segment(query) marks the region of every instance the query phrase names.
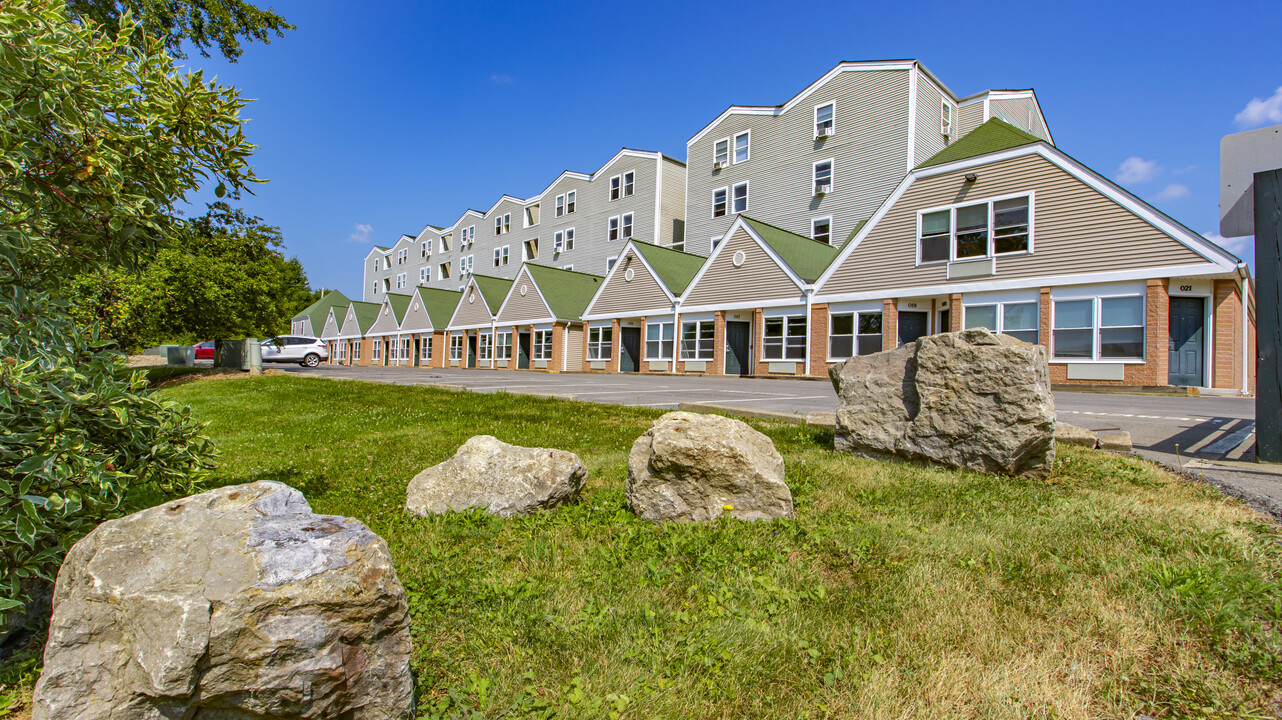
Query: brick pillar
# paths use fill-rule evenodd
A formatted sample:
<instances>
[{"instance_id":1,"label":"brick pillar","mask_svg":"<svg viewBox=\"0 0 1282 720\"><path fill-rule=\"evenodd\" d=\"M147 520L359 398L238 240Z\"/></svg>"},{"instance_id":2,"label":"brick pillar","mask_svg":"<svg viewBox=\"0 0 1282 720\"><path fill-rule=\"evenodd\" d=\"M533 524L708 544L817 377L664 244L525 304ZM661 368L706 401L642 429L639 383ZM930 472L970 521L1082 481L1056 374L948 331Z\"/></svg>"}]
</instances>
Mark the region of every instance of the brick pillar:
<instances>
[{"instance_id":1,"label":"brick pillar","mask_svg":"<svg viewBox=\"0 0 1282 720\"><path fill-rule=\"evenodd\" d=\"M827 375L829 350L828 345L829 337L828 333L829 323L828 304L819 304L811 306L811 315L809 319L810 341L808 350L810 358L810 375L822 377Z\"/></svg>"},{"instance_id":2,"label":"brick pillar","mask_svg":"<svg viewBox=\"0 0 1282 720\"><path fill-rule=\"evenodd\" d=\"M1147 283L1146 312L1146 360L1143 366L1128 366L1127 370L1134 368L1135 378L1127 377L1126 383L1149 386L1169 384L1169 298L1167 279L1149 279Z\"/></svg>"},{"instance_id":3,"label":"brick pillar","mask_svg":"<svg viewBox=\"0 0 1282 720\"><path fill-rule=\"evenodd\" d=\"M607 370L610 372L619 372L619 358L622 352L621 331L621 326L617 319L611 320L611 352L610 357L607 362Z\"/></svg>"},{"instance_id":4,"label":"brick pillar","mask_svg":"<svg viewBox=\"0 0 1282 720\"><path fill-rule=\"evenodd\" d=\"M763 360L765 316L762 309L754 309L752 321L751 360L755 375L768 375L768 361Z\"/></svg>"},{"instance_id":5,"label":"brick pillar","mask_svg":"<svg viewBox=\"0 0 1282 720\"><path fill-rule=\"evenodd\" d=\"M369 366L373 365L372 351L375 339L370 337L363 337L360 339L361 349L361 359L358 365Z\"/></svg>"},{"instance_id":6,"label":"brick pillar","mask_svg":"<svg viewBox=\"0 0 1282 720\"><path fill-rule=\"evenodd\" d=\"M883 351L891 350L898 347L897 332L897 299L884 299L883 304Z\"/></svg>"},{"instance_id":7,"label":"brick pillar","mask_svg":"<svg viewBox=\"0 0 1282 720\"><path fill-rule=\"evenodd\" d=\"M715 375L723 375L725 366L726 326L725 311L716 311L714 315L714 355L707 370L708 374Z\"/></svg>"},{"instance_id":8,"label":"brick pillar","mask_svg":"<svg viewBox=\"0 0 1282 720\"><path fill-rule=\"evenodd\" d=\"M566 352L567 335L565 327L560 323L553 323L552 354L548 364L548 371L554 373L558 373L562 371L562 365Z\"/></svg>"},{"instance_id":9,"label":"brick pillar","mask_svg":"<svg viewBox=\"0 0 1282 720\"><path fill-rule=\"evenodd\" d=\"M1233 280L1214 280L1212 304L1214 335L1211 350L1213 354L1212 359L1213 387L1240 389L1242 385L1242 369L1241 365L1242 351L1242 306L1238 282Z\"/></svg>"},{"instance_id":10,"label":"brick pillar","mask_svg":"<svg viewBox=\"0 0 1282 720\"><path fill-rule=\"evenodd\" d=\"M1052 337L1051 317L1052 309L1051 288L1044 287L1040 289L1039 308L1039 331L1038 336L1039 344L1044 348L1048 361L1051 357ZM1050 363L1049 368L1050 379L1052 383L1064 383L1067 379L1067 365Z\"/></svg>"},{"instance_id":11,"label":"brick pillar","mask_svg":"<svg viewBox=\"0 0 1282 720\"><path fill-rule=\"evenodd\" d=\"M641 318L640 335L640 353L641 357L638 363L638 371L641 373L649 373L648 361L646 354L646 344L648 317Z\"/></svg>"},{"instance_id":12,"label":"brick pillar","mask_svg":"<svg viewBox=\"0 0 1282 720\"><path fill-rule=\"evenodd\" d=\"M949 296L949 323L948 332L956 332L963 329L963 314L962 295L958 293L954 293Z\"/></svg>"}]
</instances>

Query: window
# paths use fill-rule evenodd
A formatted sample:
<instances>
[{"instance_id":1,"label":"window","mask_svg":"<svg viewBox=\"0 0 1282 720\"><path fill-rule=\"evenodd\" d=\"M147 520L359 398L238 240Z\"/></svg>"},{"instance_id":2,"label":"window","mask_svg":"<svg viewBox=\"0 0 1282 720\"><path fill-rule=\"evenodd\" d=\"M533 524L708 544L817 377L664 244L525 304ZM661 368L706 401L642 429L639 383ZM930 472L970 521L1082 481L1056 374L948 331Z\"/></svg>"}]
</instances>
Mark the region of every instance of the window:
<instances>
[{"instance_id":1,"label":"window","mask_svg":"<svg viewBox=\"0 0 1282 720\"><path fill-rule=\"evenodd\" d=\"M622 226L621 235L622 239L631 239L633 232L633 213L625 213L622 217Z\"/></svg>"},{"instance_id":2,"label":"window","mask_svg":"<svg viewBox=\"0 0 1282 720\"><path fill-rule=\"evenodd\" d=\"M830 316L829 354L830 358L847 358L857 355L866 355L882 351L882 322L883 316L881 312L867 312L865 313L837 313Z\"/></svg>"},{"instance_id":3,"label":"window","mask_svg":"<svg viewBox=\"0 0 1282 720\"><path fill-rule=\"evenodd\" d=\"M826 244L831 244L831 217L825 217L821 218L816 218L812 219L812 239L822 242Z\"/></svg>"},{"instance_id":4,"label":"window","mask_svg":"<svg viewBox=\"0 0 1282 720\"><path fill-rule=\"evenodd\" d=\"M376 280L373 284L372 294L377 295L379 292L379 284Z\"/></svg>"},{"instance_id":5,"label":"window","mask_svg":"<svg viewBox=\"0 0 1282 720\"><path fill-rule=\"evenodd\" d=\"M711 240L711 244L710 246L711 250L715 250L724 238L724 236L714 236Z\"/></svg>"},{"instance_id":6,"label":"window","mask_svg":"<svg viewBox=\"0 0 1282 720\"><path fill-rule=\"evenodd\" d=\"M575 228L568 228L565 230L564 249L566 251L570 251L574 249L575 239Z\"/></svg>"},{"instance_id":7,"label":"window","mask_svg":"<svg viewBox=\"0 0 1282 720\"><path fill-rule=\"evenodd\" d=\"M609 200L612 201L619 199L621 191L621 176L613 176L610 180L610 191Z\"/></svg>"},{"instance_id":8,"label":"window","mask_svg":"<svg viewBox=\"0 0 1282 720\"><path fill-rule=\"evenodd\" d=\"M390 256L388 256L383 258L384 268L382 269L386 270L390 269L392 264Z\"/></svg>"},{"instance_id":9,"label":"window","mask_svg":"<svg viewBox=\"0 0 1282 720\"><path fill-rule=\"evenodd\" d=\"M512 344L512 331L498 331L496 339L495 354L497 360L508 360L511 358Z\"/></svg>"},{"instance_id":10,"label":"window","mask_svg":"<svg viewBox=\"0 0 1282 720\"><path fill-rule=\"evenodd\" d=\"M451 278L451 262L440 263L438 267L439 278L443 280Z\"/></svg>"},{"instance_id":11,"label":"window","mask_svg":"<svg viewBox=\"0 0 1282 720\"><path fill-rule=\"evenodd\" d=\"M398 250L397 255L397 265L403 264L407 261L408 257L408 248Z\"/></svg>"},{"instance_id":12,"label":"window","mask_svg":"<svg viewBox=\"0 0 1282 720\"><path fill-rule=\"evenodd\" d=\"M713 218L727 215L727 208L728 188L721 188L714 190L713 209Z\"/></svg>"},{"instance_id":13,"label":"window","mask_svg":"<svg viewBox=\"0 0 1282 720\"><path fill-rule=\"evenodd\" d=\"M715 142L714 151L714 163L716 167L723 167L729 164L729 138L724 138Z\"/></svg>"},{"instance_id":14,"label":"window","mask_svg":"<svg viewBox=\"0 0 1282 720\"><path fill-rule=\"evenodd\" d=\"M674 239L671 244L672 249L684 252L685 244L684 239Z\"/></svg>"},{"instance_id":15,"label":"window","mask_svg":"<svg viewBox=\"0 0 1282 720\"><path fill-rule=\"evenodd\" d=\"M469 256L460 257L459 262L459 267L460 275L466 275L472 273L474 269L474 255L467 255Z\"/></svg>"},{"instance_id":16,"label":"window","mask_svg":"<svg viewBox=\"0 0 1282 720\"><path fill-rule=\"evenodd\" d=\"M532 238L532 239L525 241L523 247L524 261L527 261L537 259L539 247L538 238Z\"/></svg>"},{"instance_id":17,"label":"window","mask_svg":"<svg viewBox=\"0 0 1282 720\"><path fill-rule=\"evenodd\" d=\"M472 245L475 241L475 225L466 228L462 236L461 246L460 249L466 249Z\"/></svg>"},{"instance_id":18,"label":"window","mask_svg":"<svg viewBox=\"0 0 1282 720\"><path fill-rule=\"evenodd\" d=\"M494 249L494 267L508 266L510 246L502 246L502 247Z\"/></svg>"},{"instance_id":19,"label":"window","mask_svg":"<svg viewBox=\"0 0 1282 720\"><path fill-rule=\"evenodd\" d=\"M573 271L574 267L573 264L569 264L562 267L563 270L572 271Z\"/></svg>"},{"instance_id":20,"label":"window","mask_svg":"<svg viewBox=\"0 0 1282 720\"><path fill-rule=\"evenodd\" d=\"M433 244L431 239L421 242L421 256L425 258L430 256L432 252L432 248Z\"/></svg>"},{"instance_id":21,"label":"window","mask_svg":"<svg viewBox=\"0 0 1282 720\"><path fill-rule=\"evenodd\" d=\"M452 362L461 360L463 355L464 337L462 334L451 334L450 339L449 358Z\"/></svg>"},{"instance_id":22,"label":"window","mask_svg":"<svg viewBox=\"0 0 1282 720\"><path fill-rule=\"evenodd\" d=\"M441 237L441 252L448 252L451 248L452 235L446 235Z\"/></svg>"},{"instance_id":23,"label":"window","mask_svg":"<svg viewBox=\"0 0 1282 720\"><path fill-rule=\"evenodd\" d=\"M577 191L569 191L566 195L567 200L566 207L566 214L574 213L576 208L576 203Z\"/></svg>"},{"instance_id":24,"label":"window","mask_svg":"<svg viewBox=\"0 0 1282 720\"><path fill-rule=\"evenodd\" d=\"M748 208L748 182L743 182L733 186L733 212L737 214L746 212Z\"/></svg>"},{"instance_id":25,"label":"window","mask_svg":"<svg viewBox=\"0 0 1282 720\"><path fill-rule=\"evenodd\" d=\"M385 278L382 280L383 284L383 291L387 292L391 290L391 278Z\"/></svg>"},{"instance_id":26,"label":"window","mask_svg":"<svg viewBox=\"0 0 1282 720\"><path fill-rule=\"evenodd\" d=\"M608 219L608 224L607 241L613 241L619 238L619 216L613 216Z\"/></svg>"},{"instance_id":27,"label":"window","mask_svg":"<svg viewBox=\"0 0 1282 720\"><path fill-rule=\"evenodd\" d=\"M832 191L833 170L833 160L829 159L823 161L815 162L813 166L813 191L814 195L822 195Z\"/></svg>"},{"instance_id":28,"label":"window","mask_svg":"<svg viewBox=\"0 0 1282 720\"><path fill-rule=\"evenodd\" d=\"M612 327L606 326L604 327L593 327L589 329L588 344L588 360L609 360L612 356Z\"/></svg>"},{"instance_id":29,"label":"window","mask_svg":"<svg viewBox=\"0 0 1282 720\"><path fill-rule=\"evenodd\" d=\"M428 334L421 335L420 350L420 359L423 361L430 361L432 358L432 336Z\"/></svg>"},{"instance_id":30,"label":"window","mask_svg":"<svg viewBox=\"0 0 1282 720\"><path fill-rule=\"evenodd\" d=\"M952 108L945 100L941 104L941 133L945 136L951 136L952 132Z\"/></svg>"},{"instance_id":31,"label":"window","mask_svg":"<svg viewBox=\"0 0 1282 720\"><path fill-rule=\"evenodd\" d=\"M499 235L510 232L511 214L506 212L504 215L495 217L495 234Z\"/></svg>"},{"instance_id":32,"label":"window","mask_svg":"<svg viewBox=\"0 0 1282 720\"><path fill-rule=\"evenodd\" d=\"M347 352L348 342L339 342L338 349L339 358L340 362L347 360Z\"/></svg>"},{"instance_id":33,"label":"window","mask_svg":"<svg viewBox=\"0 0 1282 720\"><path fill-rule=\"evenodd\" d=\"M978 305L965 305L964 310L964 327L968 329L979 327L987 328L995 332L1007 334L1029 343L1036 344L1039 338L1038 302L1034 301L1027 302L1009 302Z\"/></svg>"},{"instance_id":34,"label":"window","mask_svg":"<svg viewBox=\"0 0 1282 720\"><path fill-rule=\"evenodd\" d=\"M535 330L534 334L532 352L534 360L551 360L552 356L552 346L553 330Z\"/></svg>"},{"instance_id":35,"label":"window","mask_svg":"<svg viewBox=\"0 0 1282 720\"><path fill-rule=\"evenodd\" d=\"M382 342L381 338L373 338L372 360L376 362L381 360L381 352Z\"/></svg>"},{"instance_id":36,"label":"window","mask_svg":"<svg viewBox=\"0 0 1282 720\"><path fill-rule=\"evenodd\" d=\"M380 268L380 261L379 259L375 259L373 266L373 270L374 272L378 272Z\"/></svg>"},{"instance_id":37,"label":"window","mask_svg":"<svg viewBox=\"0 0 1282 720\"><path fill-rule=\"evenodd\" d=\"M763 360L801 360L805 358L805 349L807 321L805 316L770 317L765 319L763 346Z\"/></svg>"},{"instance_id":38,"label":"window","mask_svg":"<svg viewBox=\"0 0 1282 720\"><path fill-rule=\"evenodd\" d=\"M524 219L524 226L526 228L538 225L539 221L539 216L540 206L537 204L525 208Z\"/></svg>"},{"instance_id":39,"label":"window","mask_svg":"<svg viewBox=\"0 0 1282 720\"><path fill-rule=\"evenodd\" d=\"M831 136L834 131L834 126L835 104L831 102L823 105L816 106L815 111L815 139Z\"/></svg>"},{"instance_id":40,"label":"window","mask_svg":"<svg viewBox=\"0 0 1282 720\"><path fill-rule=\"evenodd\" d=\"M493 345L492 347L493 337L489 332L482 332L478 336L477 358L481 361L488 361L493 359Z\"/></svg>"},{"instance_id":41,"label":"window","mask_svg":"<svg viewBox=\"0 0 1282 720\"><path fill-rule=\"evenodd\" d=\"M1143 295L1103 297L1053 301L1052 357L1056 359L1111 360L1143 360L1145 345L1145 309Z\"/></svg>"},{"instance_id":42,"label":"window","mask_svg":"<svg viewBox=\"0 0 1282 720\"><path fill-rule=\"evenodd\" d=\"M421 268L420 269L420 278L419 283L425 283L430 282L430 266L426 266Z\"/></svg>"},{"instance_id":43,"label":"window","mask_svg":"<svg viewBox=\"0 0 1282 720\"><path fill-rule=\"evenodd\" d=\"M397 276L397 288L399 289L405 287L407 283L407 273L399 273Z\"/></svg>"},{"instance_id":44,"label":"window","mask_svg":"<svg viewBox=\"0 0 1282 720\"><path fill-rule=\"evenodd\" d=\"M565 194L556 196L555 201L555 217L562 217L565 213Z\"/></svg>"},{"instance_id":45,"label":"window","mask_svg":"<svg viewBox=\"0 0 1282 720\"><path fill-rule=\"evenodd\" d=\"M616 257L607 258L607 264L606 273L608 274L617 263L618 259L618 256L614 256Z\"/></svg>"},{"instance_id":46,"label":"window","mask_svg":"<svg viewBox=\"0 0 1282 720\"><path fill-rule=\"evenodd\" d=\"M357 341L352 344L352 361L359 361L361 354L361 342Z\"/></svg>"},{"instance_id":47,"label":"window","mask_svg":"<svg viewBox=\"0 0 1282 720\"><path fill-rule=\"evenodd\" d=\"M715 322L710 320L701 321L682 321L681 358L685 360L710 360L714 358Z\"/></svg>"},{"instance_id":48,"label":"window","mask_svg":"<svg viewBox=\"0 0 1282 720\"><path fill-rule=\"evenodd\" d=\"M554 255L564 251L564 231L556 231L554 234Z\"/></svg>"},{"instance_id":49,"label":"window","mask_svg":"<svg viewBox=\"0 0 1282 720\"><path fill-rule=\"evenodd\" d=\"M671 359L673 355L674 335L674 322L646 323L646 341L645 356L647 360Z\"/></svg>"},{"instance_id":50,"label":"window","mask_svg":"<svg viewBox=\"0 0 1282 720\"><path fill-rule=\"evenodd\" d=\"M626 197L633 195L635 191L635 171L628 171L623 176L623 196Z\"/></svg>"},{"instance_id":51,"label":"window","mask_svg":"<svg viewBox=\"0 0 1282 720\"><path fill-rule=\"evenodd\" d=\"M1031 196L1022 196L922 213L919 217L919 263L965 260L1014 253L1030 252L1032 248L1030 221Z\"/></svg>"},{"instance_id":52,"label":"window","mask_svg":"<svg viewBox=\"0 0 1282 720\"><path fill-rule=\"evenodd\" d=\"M734 136L734 163L737 164L749 160L750 140L750 131L745 131Z\"/></svg>"},{"instance_id":53,"label":"window","mask_svg":"<svg viewBox=\"0 0 1282 720\"><path fill-rule=\"evenodd\" d=\"M399 342L397 340L389 338L387 341L388 345L388 361L395 361L399 360L398 351Z\"/></svg>"}]
</instances>

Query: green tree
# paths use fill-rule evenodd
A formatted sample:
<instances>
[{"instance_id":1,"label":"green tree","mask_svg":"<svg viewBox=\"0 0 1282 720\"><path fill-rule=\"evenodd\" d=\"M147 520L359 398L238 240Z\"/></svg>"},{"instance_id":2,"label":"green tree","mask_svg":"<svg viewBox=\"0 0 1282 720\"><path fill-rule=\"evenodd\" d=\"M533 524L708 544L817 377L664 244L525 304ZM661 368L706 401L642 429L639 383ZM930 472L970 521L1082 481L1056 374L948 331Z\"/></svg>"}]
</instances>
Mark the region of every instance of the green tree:
<instances>
[{"instance_id":1,"label":"green tree","mask_svg":"<svg viewBox=\"0 0 1282 720\"><path fill-rule=\"evenodd\" d=\"M270 8L263 10L244 0L69 0L68 8L72 16L101 25L108 32L117 33L126 13L140 26L145 36L160 38L171 55L182 58L182 43L189 42L204 56L208 57L208 49L214 46L230 61L235 62L241 54L240 38L270 43L272 35L283 38L283 31L296 28Z\"/></svg>"}]
</instances>

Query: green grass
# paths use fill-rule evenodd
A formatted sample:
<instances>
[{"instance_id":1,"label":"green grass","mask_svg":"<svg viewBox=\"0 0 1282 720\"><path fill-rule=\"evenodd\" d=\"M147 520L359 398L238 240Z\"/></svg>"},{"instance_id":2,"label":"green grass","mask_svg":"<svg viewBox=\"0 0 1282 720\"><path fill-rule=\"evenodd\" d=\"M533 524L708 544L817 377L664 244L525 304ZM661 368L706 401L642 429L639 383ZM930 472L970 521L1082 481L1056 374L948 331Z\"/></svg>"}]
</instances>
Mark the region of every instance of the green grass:
<instances>
[{"instance_id":1,"label":"green grass","mask_svg":"<svg viewBox=\"0 0 1282 720\"><path fill-rule=\"evenodd\" d=\"M303 491L316 511L357 517L386 539L409 597L415 646L413 664L423 717L826 718L1129 718L1138 711L1156 718L1277 717L1282 690L1282 554L1277 526L1205 486L1189 484L1146 462L1066 447L1050 480L1030 481L864 460L832 452L830 432L754 421L782 452L798 512L793 520L654 526L626 512L623 493L628 448L660 412L636 408L292 377L233 380L199 380L165 388L165 396L192 404L222 450L219 485L277 479ZM476 512L418 519L403 512L405 486L417 471L448 458L462 442L479 433L517 444L560 448L577 452L591 473L581 503L531 517L501 520Z\"/></svg>"}]
</instances>

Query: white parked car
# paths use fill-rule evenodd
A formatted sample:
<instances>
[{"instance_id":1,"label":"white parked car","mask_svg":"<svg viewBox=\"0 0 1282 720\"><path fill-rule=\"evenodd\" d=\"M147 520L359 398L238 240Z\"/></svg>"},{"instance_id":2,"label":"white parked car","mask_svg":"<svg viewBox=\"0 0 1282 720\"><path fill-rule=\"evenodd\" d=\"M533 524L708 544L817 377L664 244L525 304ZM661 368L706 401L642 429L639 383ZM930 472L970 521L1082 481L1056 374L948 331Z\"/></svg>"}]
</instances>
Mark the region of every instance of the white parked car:
<instances>
[{"instance_id":1,"label":"white parked car","mask_svg":"<svg viewBox=\"0 0 1282 720\"><path fill-rule=\"evenodd\" d=\"M295 362L307 367L315 367L323 360L328 359L328 349L325 343L317 338L305 336L282 336L266 340L261 343L262 362Z\"/></svg>"}]
</instances>

